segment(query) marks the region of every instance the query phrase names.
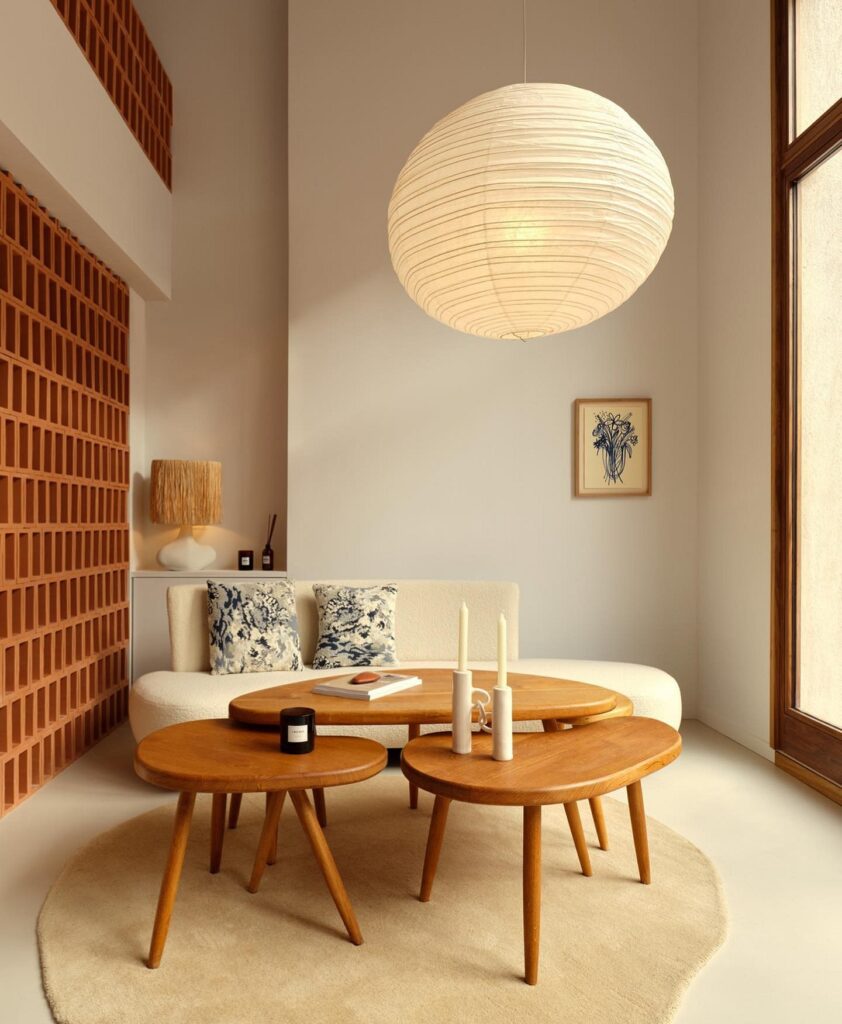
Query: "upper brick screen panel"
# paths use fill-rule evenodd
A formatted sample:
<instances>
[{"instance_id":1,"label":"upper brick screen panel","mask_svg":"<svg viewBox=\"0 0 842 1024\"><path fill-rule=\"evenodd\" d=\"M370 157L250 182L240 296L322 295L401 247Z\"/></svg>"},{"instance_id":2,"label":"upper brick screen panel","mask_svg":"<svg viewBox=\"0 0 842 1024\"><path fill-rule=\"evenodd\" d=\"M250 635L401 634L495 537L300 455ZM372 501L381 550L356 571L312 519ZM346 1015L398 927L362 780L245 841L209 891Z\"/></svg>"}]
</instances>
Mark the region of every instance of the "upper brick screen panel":
<instances>
[{"instance_id":1,"label":"upper brick screen panel","mask_svg":"<svg viewBox=\"0 0 842 1024\"><path fill-rule=\"evenodd\" d=\"M171 189L172 177L171 133L172 125L172 85L136 11L130 0L50 0L67 26L134 135L167 187Z\"/></svg>"}]
</instances>

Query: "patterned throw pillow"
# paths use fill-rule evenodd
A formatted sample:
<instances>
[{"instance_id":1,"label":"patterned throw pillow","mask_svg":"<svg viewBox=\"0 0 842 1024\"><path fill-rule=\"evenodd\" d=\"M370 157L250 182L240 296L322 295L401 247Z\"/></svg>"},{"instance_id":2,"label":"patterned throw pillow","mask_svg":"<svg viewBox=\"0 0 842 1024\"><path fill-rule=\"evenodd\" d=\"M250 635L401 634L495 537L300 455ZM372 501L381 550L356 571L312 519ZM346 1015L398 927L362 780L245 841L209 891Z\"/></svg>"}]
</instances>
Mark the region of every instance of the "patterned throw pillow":
<instances>
[{"instance_id":1,"label":"patterned throw pillow","mask_svg":"<svg viewBox=\"0 0 842 1024\"><path fill-rule=\"evenodd\" d=\"M319 624L319 637L313 661L313 668L338 668L350 666L379 666L397 664L395 636L395 612L397 589L395 585L360 587L314 584L313 588L317 604Z\"/></svg>"},{"instance_id":2,"label":"patterned throw pillow","mask_svg":"<svg viewBox=\"0 0 842 1024\"><path fill-rule=\"evenodd\" d=\"M251 672L298 670L302 668L293 580L226 583L208 580L208 608L211 674L217 675Z\"/></svg>"}]
</instances>

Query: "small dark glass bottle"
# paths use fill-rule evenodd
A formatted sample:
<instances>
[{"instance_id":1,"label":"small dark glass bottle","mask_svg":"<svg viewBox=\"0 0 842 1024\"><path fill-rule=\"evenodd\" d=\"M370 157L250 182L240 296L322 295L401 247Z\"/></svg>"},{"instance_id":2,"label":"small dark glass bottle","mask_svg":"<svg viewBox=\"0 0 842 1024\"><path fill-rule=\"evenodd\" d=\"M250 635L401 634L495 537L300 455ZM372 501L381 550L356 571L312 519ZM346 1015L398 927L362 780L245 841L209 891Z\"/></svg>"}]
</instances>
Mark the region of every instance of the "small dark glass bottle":
<instances>
[{"instance_id":1,"label":"small dark glass bottle","mask_svg":"<svg viewBox=\"0 0 842 1024\"><path fill-rule=\"evenodd\" d=\"M274 551L268 543L263 549L261 559L262 557L261 566L263 571L272 571L274 568Z\"/></svg>"}]
</instances>

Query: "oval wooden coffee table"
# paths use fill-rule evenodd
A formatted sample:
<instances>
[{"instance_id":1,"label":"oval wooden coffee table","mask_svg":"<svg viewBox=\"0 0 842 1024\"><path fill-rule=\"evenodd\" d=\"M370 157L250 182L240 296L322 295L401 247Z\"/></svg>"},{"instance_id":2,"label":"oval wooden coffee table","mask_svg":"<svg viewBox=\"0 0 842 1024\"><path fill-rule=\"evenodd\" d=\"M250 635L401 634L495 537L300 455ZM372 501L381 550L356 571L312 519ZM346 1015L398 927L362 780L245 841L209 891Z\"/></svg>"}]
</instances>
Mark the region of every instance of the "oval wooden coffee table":
<instances>
[{"instance_id":1,"label":"oval wooden coffee table","mask_svg":"<svg viewBox=\"0 0 842 1024\"><path fill-rule=\"evenodd\" d=\"M315 709L318 723L324 725L372 725L405 724L412 727L427 724L449 724L452 716L452 668L410 668L405 669L406 674L418 675L423 680L419 686L371 702L314 694L313 687L329 679L310 679L251 692L235 698L229 703L229 716L232 720L249 725L278 727L280 711L287 707L305 704ZM613 712L619 696L616 692L596 685L529 674L509 673L508 681L513 690L513 717L517 720L556 720L571 724L579 720ZM489 690L496 684L496 671L473 671L473 686ZM353 673L353 668L329 678L344 678Z\"/></svg>"},{"instance_id":2,"label":"oval wooden coffee table","mask_svg":"<svg viewBox=\"0 0 842 1024\"><path fill-rule=\"evenodd\" d=\"M241 695L229 703L229 718L242 724L278 728L280 711L284 708L303 704L315 708L317 725L370 725L407 724L409 741L419 735L423 724L450 724L452 716L452 668L409 668L405 672L419 675L423 682L417 687L371 702L313 694L313 687L327 679L314 679L281 685ZM558 729L560 725L585 725L605 717L626 716L633 713L632 702L626 697L606 688L586 683L523 673L510 673L507 678L513 690L513 717L515 721L540 720L547 731ZM607 850L607 834L599 798L593 798L591 807L600 847ZM489 691L496 682L496 671L474 670L473 685ZM322 826L327 823L323 794L316 793L316 804ZM409 804L411 808L417 808L417 788L410 782ZM347 677L353 670L349 669L330 679ZM236 824L236 807L232 807L232 826Z\"/></svg>"},{"instance_id":3,"label":"oval wooden coffee table","mask_svg":"<svg viewBox=\"0 0 842 1024\"><path fill-rule=\"evenodd\" d=\"M318 725L352 725L407 724L409 741L420 735L421 724L450 724L452 713L452 668L409 668L405 672L421 676L421 686L371 702L313 694L312 688L327 679L315 679L281 685L244 694L229 702L229 718L242 724L278 728L281 709L304 704L314 708ZM605 718L630 716L633 712L632 702L622 694L593 684L523 673L509 673L508 681L513 690L513 720L518 721L541 720L546 731L556 731L564 725L588 725ZM589 801L600 848L608 849L607 831L599 796ZM473 670L473 685L489 691L496 684L496 671ZM323 792L315 791L314 796L321 826L326 825L326 811ZM418 789L410 780L409 803L411 808L417 808ZM238 798L233 797L230 826L235 828L239 806ZM328 678L345 678L352 669Z\"/></svg>"},{"instance_id":4,"label":"oval wooden coffee table","mask_svg":"<svg viewBox=\"0 0 842 1024\"><path fill-rule=\"evenodd\" d=\"M633 835L641 883L650 883L650 868L641 779L673 761L681 751L680 734L662 722L645 718L627 717L595 723L586 728L553 733L514 735L514 760L499 763L491 758L491 736L479 736L471 756L452 753L450 733L430 734L409 742L402 753L402 769L408 780L436 796L426 849L419 900L426 902L430 897L442 844L449 807L453 800L481 804L522 806L524 810L524 845L523 878L525 977L527 984L537 984L540 927L541 845L541 807L545 804L564 804L577 847L584 844L576 801L602 795L627 786Z\"/></svg>"},{"instance_id":5,"label":"oval wooden coffee table","mask_svg":"<svg viewBox=\"0 0 842 1024\"><path fill-rule=\"evenodd\" d=\"M179 792L173 834L159 897L147 964L151 969L160 965L181 872L197 793L213 793L211 871L221 855L227 793L267 792L268 804L249 889L255 893L276 838L279 818L287 790L351 941L358 945L363 941L354 911L306 790L344 785L368 779L386 767L386 748L373 740L351 737L318 737L313 753L298 755L280 753L278 734L239 728L225 720L201 720L173 725L152 733L140 742L135 753L135 771L141 778L157 786Z\"/></svg>"}]
</instances>

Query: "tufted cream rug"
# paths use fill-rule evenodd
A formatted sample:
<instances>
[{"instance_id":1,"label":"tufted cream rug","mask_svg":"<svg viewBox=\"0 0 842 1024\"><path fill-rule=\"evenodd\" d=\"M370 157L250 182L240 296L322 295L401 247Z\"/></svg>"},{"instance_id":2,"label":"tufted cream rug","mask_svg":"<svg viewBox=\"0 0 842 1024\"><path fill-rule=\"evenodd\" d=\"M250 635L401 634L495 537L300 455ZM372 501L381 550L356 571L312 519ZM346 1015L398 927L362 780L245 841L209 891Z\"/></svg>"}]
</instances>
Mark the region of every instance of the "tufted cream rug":
<instances>
[{"instance_id":1,"label":"tufted cream rug","mask_svg":"<svg viewBox=\"0 0 842 1024\"><path fill-rule=\"evenodd\" d=\"M171 829L173 805L139 816L98 837L70 860L44 904L38 926L45 990L59 1024L346 1024L413 1024L545 1022L572 1024L654 1024L671 1020L686 985L724 940L727 911L715 868L694 845L659 823L649 819L653 885L639 884L625 804L610 800L606 807L612 850L592 850L594 877L581 876L561 806L544 809L542 938L539 983L533 989L522 982L521 810L453 804L431 903L419 904L417 895L432 798L422 793L420 811L407 810L405 780L391 772L366 783L329 791L327 835L359 919L366 944L355 948L347 938L290 805L283 809L279 863L267 870L259 895L245 892L263 809L262 798L246 797L238 830L226 832L222 872L212 877L207 870L210 797L198 797L189 847L162 966L153 972L143 966Z\"/></svg>"}]
</instances>

